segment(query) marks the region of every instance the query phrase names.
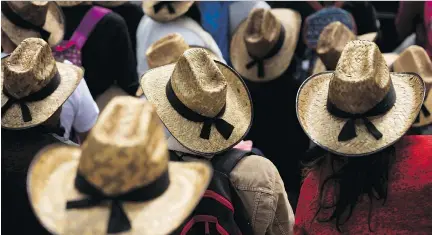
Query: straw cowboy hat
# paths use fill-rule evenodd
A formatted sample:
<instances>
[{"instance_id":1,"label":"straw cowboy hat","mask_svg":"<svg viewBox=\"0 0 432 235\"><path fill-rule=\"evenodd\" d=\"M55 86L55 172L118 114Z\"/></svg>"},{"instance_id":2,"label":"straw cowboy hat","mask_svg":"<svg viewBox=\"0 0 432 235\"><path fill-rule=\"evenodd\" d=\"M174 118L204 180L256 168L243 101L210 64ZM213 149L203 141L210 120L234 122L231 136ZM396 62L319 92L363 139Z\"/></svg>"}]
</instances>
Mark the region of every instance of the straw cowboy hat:
<instances>
[{"instance_id":1,"label":"straw cowboy hat","mask_svg":"<svg viewBox=\"0 0 432 235\"><path fill-rule=\"evenodd\" d=\"M349 42L344 49L335 71L321 73L311 76L303 83L298 92L296 109L299 121L306 134L318 145L333 153L348 156L358 156L367 155L381 150L393 144L406 133L414 122L420 110L425 95L425 86L421 77L414 73L390 73L382 55L375 43L367 41L354 40Z\"/></svg>"},{"instance_id":2,"label":"straw cowboy hat","mask_svg":"<svg viewBox=\"0 0 432 235\"><path fill-rule=\"evenodd\" d=\"M147 1L143 1L143 9L144 13L154 20L160 22L166 22L171 21L183 15L191 8L195 1L149 1L145 0Z\"/></svg>"},{"instance_id":3,"label":"straw cowboy hat","mask_svg":"<svg viewBox=\"0 0 432 235\"><path fill-rule=\"evenodd\" d=\"M161 66L177 62L181 55L187 50L191 48L199 48L193 45L189 46L185 40L180 34L176 33L171 33L155 42L148 48L146 52L147 62L150 69ZM206 48L198 47L207 51L210 56L216 60L220 59L210 50Z\"/></svg>"},{"instance_id":4,"label":"straw cowboy hat","mask_svg":"<svg viewBox=\"0 0 432 235\"><path fill-rule=\"evenodd\" d=\"M423 48L419 46L413 45L404 50L400 55L400 56L393 64L393 68L395 72L414 72L419 74L423 79L425 83L426 87L426 97L421 109L420 113L412 127L419 127L428 125L432 123L432 91L431 93L432 85L432 63L430 58L427 53Z\"/></svg>"},{"instance_id":5,"label":"straw cowboy hat","mask_svg":"<svg viewBox=\"0 0 432 235\"><path fill-rule=\"evenodd\" d=\"M270 9L257 8L252 10L247 19L239 25L231 40L230 52L230 56L233 66L245 79L256 82L267 82L277 78L283 74L289 66L297 44L301 22L301 17L299 13L289 9Z\"/></svg>"},{"instance_id":6,"label":"straw cowboy hat","mask_svg":"<svg viewBox=\"0 0 432 235\"><path fill-rule=\"evenodd\" d=\"M27 189L32 207L41 224L53 234L68 234L72 235L87 234L99 235L106 234L135 234L162 235L169 234L179 226L189 215L196 206L208 185L212 172L208 164L201 162L169 162L169 155L162 125L159 120L154 107L150 103L131 97L118 97L113 100L100 115L99 119L81 148L69 146L51 146L39 152L29 168Z\"/></svg>"},{"instance_id":7,"label":"straw cowboy hat","mask_svg":"<svg viewBox=\"0 0 432 235\"><path fill-rule=\"evenodd\" d=\"M178 59L177 63L159 67L148 71L141 77L141 85L147 99L155 104L160 118L175 139L189 150L202 155L209 155L219 153L232 147L242 140L249 130L252 122L252 108L251 99L247 88L240 76L233 69L219 61L212 60L205 50L198 48L188 50Z\"/></svg>"},{"instance_id":8,"label":"straw cowboy hat","mask_svg":"<svg viewBox=\"0 0 432 235\"><path fill-rule=\"evenodd\" d=\"M3 86L1 97L2 109L2 128L11 129L23 129L32 127L41 124L51 117L75 90L83 76L83 71L79 68L73 65L56 62L52 56L50 47L44 40L37 38L28 38L21 42L11 55L7 58L2 69L1 77Z\"/></svg>"},{"instance_id":9,"label":"straw cowboy hat","mask_svg":"<svg viewBox=\"0 0 432 235\"><path fill-rule=\"evenodd\" d=\"M41 38L48 42L52 46L59 44L63 39L65 31L65 21L62 10L60 8L55 2L41 1L2 1L1 4L1 29L4 31L14 44L18 45L25 39L30 37Z\"/></svg>"},{"instance_id":10,"label":"straw cowboy hat","mask_svg":"<svg viewBox=\"0 0 432 235\"><path fill-rule=\"evenodd\" d=\"M79 5L98 5L109 8L114 7L120 6L126 3L128 1L56 1L60 7L71 7Z\"/></svg>"},{"instance_id":11,"label":"straw cowboy hat","mask_svg":"<svg viewBox=\"0 0 432 235\"><path fill-rule=\"evenodd\" d=\"M324 64L326 68L330 70L334 70L342 52L345 46L349 41L356 40L361 40L374 41L378 33L374 32L358 36L357 36L346 26L342 23L338 21L331 23L324 28L321 33L318 40L316 51L321 60Z\"/></svg>"},{"instance_id":12,"label":"straw cowboy hat","mask_svg":"<svg viewBox=\"0 0 432 235\"><path fill-rule=\"evenodd\" d=\"M206 48L195 46L189 46L185 40L180 34L176 33L172 33L162 38L150 45L146 52L147 62L150 69L169 64L177 62L181 55L187 50L191 48L201 48L205 50L214 60L220 60L215 53L210 50ZM139 87L136 96L140 96L143 95L143 91Z\"/></svg>"}]
</instances>

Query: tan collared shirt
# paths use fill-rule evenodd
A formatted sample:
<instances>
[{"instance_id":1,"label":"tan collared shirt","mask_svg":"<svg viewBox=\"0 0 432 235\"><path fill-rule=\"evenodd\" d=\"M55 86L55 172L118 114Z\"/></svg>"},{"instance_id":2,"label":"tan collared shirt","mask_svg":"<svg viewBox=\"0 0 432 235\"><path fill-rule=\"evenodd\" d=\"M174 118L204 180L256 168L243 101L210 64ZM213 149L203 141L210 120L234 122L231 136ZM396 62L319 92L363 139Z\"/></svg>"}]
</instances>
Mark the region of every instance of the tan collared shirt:
<instances>
[{"instance_id":1,"label":"tan collared shirt","mask_svg":"<svg viewBox=\"0 0 432 235\"><path fill-rule=\"evenodd\" d=\"M239 196L242 200L251 220L252 225L255 235L289 235L293 234L294 214L288 200L287 194L285 190L283 182L274 164L269 160L263 157L255 155L251 155L241 160L231 173L230 177L234 187L238 190ZM188 154L194 154L189 151L174 144L170 144L170 139L167 146L171 150ZM184 160L193 160L193 157L183 157Z\"/></svg>"}]
</instances>

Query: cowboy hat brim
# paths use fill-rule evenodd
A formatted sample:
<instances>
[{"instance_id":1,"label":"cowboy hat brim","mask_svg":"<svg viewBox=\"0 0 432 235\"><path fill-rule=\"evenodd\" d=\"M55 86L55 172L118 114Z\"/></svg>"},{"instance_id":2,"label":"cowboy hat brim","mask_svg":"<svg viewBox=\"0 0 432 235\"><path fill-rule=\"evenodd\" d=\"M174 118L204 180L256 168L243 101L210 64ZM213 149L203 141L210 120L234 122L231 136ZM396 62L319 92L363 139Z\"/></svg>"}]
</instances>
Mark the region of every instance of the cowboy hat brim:
<instances>
[{"instance_id":1,"label":"cowboy hat brim","mask_svg":"<svg viewBox=\"0 0 432 235\"><path fill-rule=\"evenodd\" d=\"M145 14L154 20L160 22L166 22L174 20L183 15L191 8L194 3L194 1L187 1L171 2L172 5L175 10L175 12L171 14L167 8L168 7L163 7L161 10L156 13L154 10L153 6L156 4L160 3L162 1L143 1L143 10Z\"/></svg>"},{"instance_id":2,"label":"cowboy hat brim","mask_svg":"<svg viewBox=\"0 0 432 235\"><path fill-rule=\"evenodd\" d=\"M57 62L56 63L59 75L61 80L60 84L54 92L43 100L31 102L26 102L31 114L32 120L28 122L24 122L23 119L21 109L19 104L14 104L2 115L1 126L6 129L24 129L36 126L48 120L63 104L75 90L83 77L83 71L76 66ZM1 99L2 108L5 105L9 98L4 94L2 88ZM3 71L1 75L2 84L3 84L4 74Z\"/></svg>"},{"instance_id":3,"label":"cowboy hat brim","mask_svg":"<svg viewBox=\"0 0 432 235\"><path fill-rule=\"evenodd\" d=\"M419 75L412 73L392 73L390 74L396 95L396 101L393 107L385 114L381 116L370 117L369 119L383 135L381 139L377 140L368 132L364 124L358 120L355 125L357 136L353 140L338 142L338 136L347 119L338 118L330 114L327 109L327 101L329 88L329 84L333 76L333 72L325 72L311 76L303 83L298 92L296 110L300 124L305 132L314 143L327 150L333 153L346 156L359 156L368 155L379 151L391 145L401 138L409 129L414 122L420 110L424 98L425 90L425 86L423 81Z\"/></svg>"},{"instance_id":4,"label":"cowboy hat brim","mask_svg":"<svg viewBox=\"0 0 432 235\"><path fill-rule=\"evenodd\" d=\"M47 41L51 47L59 44L63 40L65 32L65 18L62 11L57 3L53 2L48 2L48 8L45 23L43 29L50 33L50 36ZM19 45L22 41L28 38L42 38L39 32L33 30L25 29L15 25L2 14L1 15L1 27L2 29L15 45Z\"/></svg>"},{"instance_id":5,"label":"cowboy hat brim","mask_svg":"<svg viewBox=\"0 0 432 235\"><path fill-rule=\"evenodd\" d=\"M377 39L378 33L376 32L371 32L369 33L368 33L360 35L357 36L357 40L364 40L373 42L374 41Z\"/></svg>"},{"instance_id":6,"label":"cowboy hat brim","mask_svg":"<svg viewBox=\"0 0 432 235\"><path fill-rule=\"evenodd\" d=\"M286 71L290 64L298 41L301 24L301 17L298 12L288 9L272 9L271 11L281 23L285 29L285 39L282 47L276 55L264 61L265 76L261 78L258 75L258 66L254 66L248 70L245 65L254 59L249 56L244 40L244 36L247 26L247 20L245 20L239 25L232 38L230 49L230 56L234 69L244 77L242 78L255 82L267 82L275 79L281 76Z\"/></svg>"},{"instance_id":7,"label":"cowboy hat brim","mask_svg":"<svg viewBox=\"0 0 432 235\"><path fill-rule=\"evenodd\" d=\"M84 195L75 189L74 183L82 150L78 147L62 146L50 146L40 151L30 166L27 181L27 187L30 203L41 224L49 231L54 234L69 234L73 235L86 234L106 234L110 212L109 203L89 208L73 209L66 209L66 201L82 199ZM165 235L169 234L182 224L199 202L211 179L212 171L207 163L199 162L169 162L170 183L167 190L161 196L146 202L122 202L123 207L131 223L132 230L121 234Z\"/></svg>"},{"instance_id":8,"label":"cowboy hat brim","mask_svg":"<svg viewBox=\"0 0 432 235\"><path fill-rule=\"evenodd\" d=\"M248 132L252 123L252 105L249 91L240 76L236 72L226 65L218 61L214 61L226 79L227 83L226 106L225 111L221 118L234 126L234 130L227 141L212 124L209 140L200 138L200 133L204 123L190 121L182 117L171 105L166 96L166 86L176 65L174 64L163 66L148 71L141 77L141 86L147 99L155 105L159 116L162 121L174 138L178 140L182 145L191 151L199 154L206 155L214 154L222 152L232 147L242 140Z\"/></svg>"},{"instance_id":9,"label":"cowboy hat brim","mask_svg":"<svg viewBox=\"0 0 432 235\"><path fill-rule=\"evenodd\" d=\"M399 55L395 53L383 53L382 56L383 54L384 60L385 60L388 67L391 68L393 64L399 57Z\"/></svg>"},{"instance_id":10,"label":"cowboy hat brim","mask_svg":"<svg viewBox=\"0 0 432 235\"><path fill-rule=\"evenodd\" d=\"M314 65L312 74L314 74L322 72L329 70L334 70L332 69L327 69L325 64L323 63L326 62L327 66L335 68L337 63L336 59L338 60L343 49L344 48L339 45L337 50L334 46L321 48L319 46L316 50L318 55L318 58ZM352 35L347 35L348 38L353 38L353 40L363 40L372 42L376 40L378 34L375 32L373 32L365 34L359 36L355 36L353 32L348 32Z\"/></svg>"},{"instance_id":11,"label":"cowboy hat brim","mask_svg":"<svg viewBox=\"0 0 432 235\"><path fill-rule=\"evenodd\" d=\"M426 116L425 116L423 112L420 112L419 117L419 121L414 123L413 126L414 127L421 127L426 126L432 124L432 115ZM432 92L430 91L429 91L426 98L424 102L424 106L427 107L428 110L432 111Z\"/></svg>"}]
</instances>

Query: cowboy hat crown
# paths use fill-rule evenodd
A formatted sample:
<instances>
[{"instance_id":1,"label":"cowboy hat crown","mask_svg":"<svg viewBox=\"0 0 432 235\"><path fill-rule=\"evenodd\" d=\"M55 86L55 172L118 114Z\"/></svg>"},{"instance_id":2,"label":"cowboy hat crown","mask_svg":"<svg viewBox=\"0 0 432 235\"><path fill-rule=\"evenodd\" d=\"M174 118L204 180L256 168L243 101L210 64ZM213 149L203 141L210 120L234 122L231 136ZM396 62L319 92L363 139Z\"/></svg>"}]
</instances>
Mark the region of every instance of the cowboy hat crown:
<instances>
[{"instance_id":1,"label":"cowboy hat crown","mask_svg":"<svg viewBox=\"0 0 432 235\"><path fill-rule=\"evenodd\" d=\"M153 68L172 63L176 62L181 55L189 48L189 46L181 35L177 33L173 33L166 36L160 39L154 43L147 49L146 54L148 64L150 68Z\"/></svg>"},{"instance_id":2,"label":"cowboy hat crown","mask_svg":"<svg viewBox=\"0 0 432 235\"><path fill-rule=\"evenodd\" d=\"M78 172L88 181L94 185L107 195L118 195L139 187L145 186L151 183L165 172L168 167L168 154L163 130L154 107L148 103L143 104L140 100L129 97L116 98L106 107L106 111L101 114L99 120L82 146L82 152L78 168Z\"/></svg>"},{"instance_id":3,"label":"cowboy hat crown","mask_svg":"<svg viewBox=\"0 0 432 235\"><path fill-rule=\"evenodd\" d=\"M174 69L171 79L171 87L175 94L182 103L190 109L197 113L206 117L215 117L224 107L226 102L227 88L227 81L215 63L204 49L192 49L184 52L184 53L179 59Z\"/></svg>"},{"instance_id":4,"label":"cowboy hat crown","mask_svg":"<svg viewBox=\"0 0 432 235\"><path fill-rule=\"evenodd\" d=\"M39 91L45 87L58 72L55 61L52 55L50 47L44 40L37 38L30 38L23 41L14 51L9 57L5 64L3 71L4 75L4 80L3 82L5 91L13 97L19 99Z\"/></svg>"},{"instance_id":5,"label":"cowboy hat crown","mask_svg":"<svg viewBox=\"0 0 432 235\"><path fill-rule=\"evenodd\" d=\"M328 69L335 69L338 59L334 58L340 58L342 52L347 42L357 39L355 35L350 29L340 22L337 21L330 24L324 28L319 37L317 48L317 53Z\"/></svg>"},{"instance_id":6,"label":"cowboy hat crown","mask_svg":"<svg viewBox=\"0 0 432 235\"><path fill-rule=\"evenodd\" d=\"M390 89L391 83L389 70L383 57L376 44L371 42L355 40L348 43L343 50L335 71L334 76L329 86L329 98L330 102L340 109L346 112L356 114L364 113L372 108L381 101Z\"/></svg>"},{"instance_id":7,"label":"cowboy hat crown","mask_svg":"<svg viewBox=\"0 0 432 235\"><path fill-rule=\"evenodd\" d=\"M421 47L416 45L412 45L402 52L397 60L393 63L393 67L394 71L399 72L415 72L421 75L425 82L426 88L426 93L428 93L432 87L432 62L429 56L425 50Z\"/></svg>"},{"instance_id":8,"label":"cowboy hat crown","mask_svg":"<svg viewBox=\"0 0 432 235\"><path fill-rule=\"evenodd\" d=\"M267 9L257 8L252 11L249 15L247 19L247 23L246 30L244 36L244 40L248 51L252 56L259 57L263 57L269 53L275 46L278 40L282 30L282 25L275 15L273 15L271 11Z\"/></svg>"}]
</instances>

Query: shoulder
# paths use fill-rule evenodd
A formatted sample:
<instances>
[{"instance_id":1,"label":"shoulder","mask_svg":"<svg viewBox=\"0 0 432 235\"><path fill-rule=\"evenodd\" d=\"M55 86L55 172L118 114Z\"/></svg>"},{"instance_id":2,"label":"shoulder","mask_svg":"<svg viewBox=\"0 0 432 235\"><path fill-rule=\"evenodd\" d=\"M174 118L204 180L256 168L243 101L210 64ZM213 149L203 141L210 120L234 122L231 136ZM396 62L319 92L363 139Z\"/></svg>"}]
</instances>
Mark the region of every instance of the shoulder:
<instances>
[{"instance_id":1,"label":"shoulder","mask_svg":"<svg viewBox=\"0 0 432 235\"><path fill-rule=\"evenodd\" d=\"M418 179L425 179L432 180L432 135L413 135L403 137L400 142L397 143L396 148L396 152L397 152L395 165L393 170L396 176L403 176L403 179L407 180L408 178L412 178L415 183L427 182Z\"/></svg>"},{"instance_id":2,"label":"shoulder","mask_svg":"<svg viewBox=\"0 0 432 235\"><path fill-rule=\"evenodd\" d=\"M98 23L94 30L97 34L97 32L111 33L116 33L116 35L119 31L123 31L127 32L127 26L126 22L122 16L115 12L111 11L112 12L107 13Z\"/></svg>"},{"instance_id":3,"label":"shoulder","mask_svg":"<svg viewBox=\"0 0 432 235\"><path fill-rule=\"evenodd\" d=\"M240 189L247 190L260 190L265 192L272 193L275 187L276 181L280 178L279 173L277 169L273 163L269 160L261 156L256 155L252 155L246 157L240 161L231 173L231 180L236 187Z\"/></svg>"}]
</instances>

